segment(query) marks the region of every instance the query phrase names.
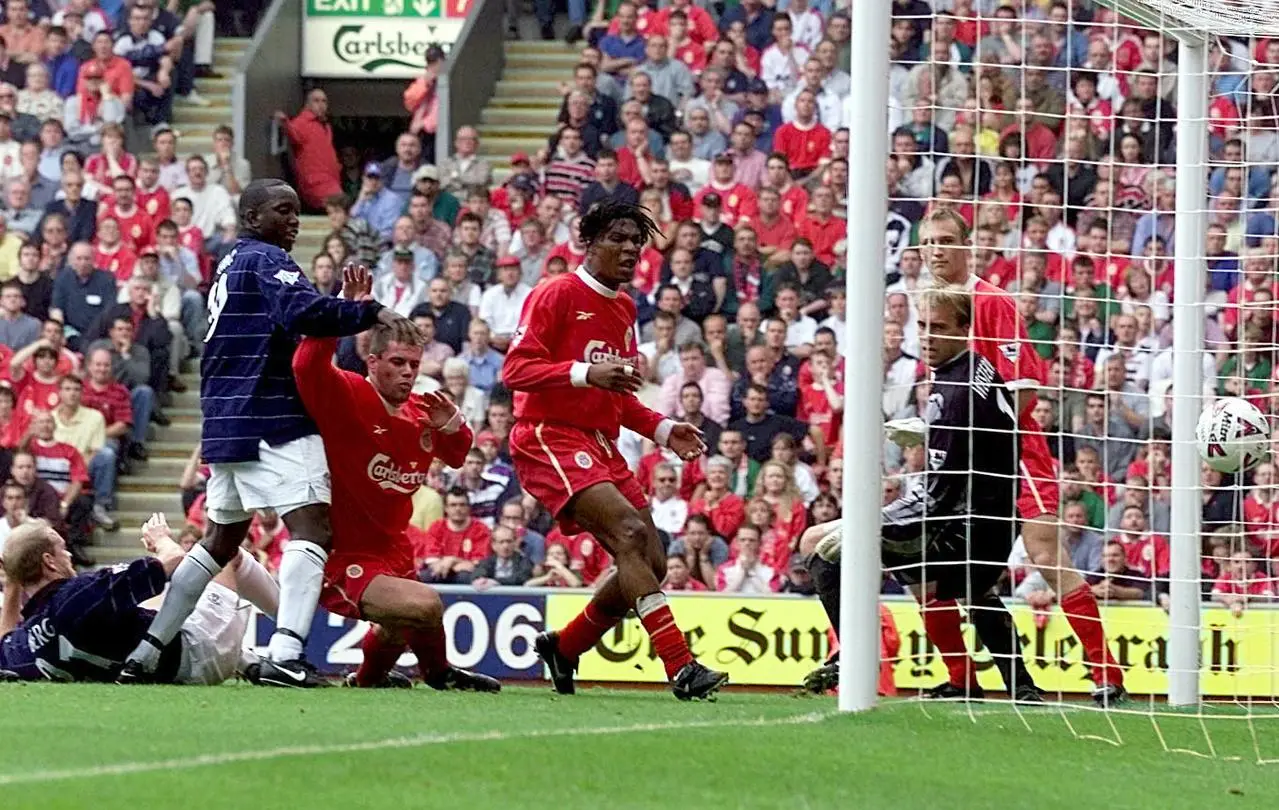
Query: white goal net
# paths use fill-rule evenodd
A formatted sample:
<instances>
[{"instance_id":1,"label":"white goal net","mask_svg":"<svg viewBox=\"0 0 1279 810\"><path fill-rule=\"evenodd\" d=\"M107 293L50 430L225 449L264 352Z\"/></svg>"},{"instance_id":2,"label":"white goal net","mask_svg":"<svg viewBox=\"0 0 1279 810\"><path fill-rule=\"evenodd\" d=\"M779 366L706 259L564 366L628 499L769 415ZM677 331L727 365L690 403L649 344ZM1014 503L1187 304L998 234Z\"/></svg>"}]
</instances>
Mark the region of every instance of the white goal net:
<instances>
[{"instance_id":1,"label":"white goal net","mask_svg":"<svg viewBox=\"0 0 1279 810\"><path fill-rule=\"evenodd\" d=\"M1279 454L1232 476L1201 467L1193 432L1201 411L1220 397L1244 397L1275 423L1279 404L1279 1L1265 0L891 0L889 90L882 411L885 420L923 419L937 393L922 355L919 292L942 281L989 284L1012 299L1042 371L1028 415L1048 439L1061 549L1055 569L1038 531L1023 531L1010 552L970 534L967 560L1005 567L997 592L1012 614L1028 674L1055 707L1047 711L1009 707L1029 724L1060 723L1077 735L1121 742L1135 734L1134 718L1167 749L1266 762L1278 757L1279 703ZM905 598L887 604L901 641L893 666L908 694L957 680L942 653L946 622L927 617L948 604ZM928 446L903 449L889 440L883 454L885 501L935 480L939 461ZM1014 692L972 626L972 606L965 609L965 648L975 674L961 688L1006 696ZM936 272L938 222L963 221L965 267ZM1111 660L1088 660L1092 601L1098 605ZM1090 693L1121 680L1128 699L1094 715ZM902 594L906 568L886 573L884 591ZM858 144L858 121L879 122L852 109L852 144ZM854 8L853 63L863 35ZM981 438L970 452L973 470L981 466Z\"/></svg>"}]
</instances>

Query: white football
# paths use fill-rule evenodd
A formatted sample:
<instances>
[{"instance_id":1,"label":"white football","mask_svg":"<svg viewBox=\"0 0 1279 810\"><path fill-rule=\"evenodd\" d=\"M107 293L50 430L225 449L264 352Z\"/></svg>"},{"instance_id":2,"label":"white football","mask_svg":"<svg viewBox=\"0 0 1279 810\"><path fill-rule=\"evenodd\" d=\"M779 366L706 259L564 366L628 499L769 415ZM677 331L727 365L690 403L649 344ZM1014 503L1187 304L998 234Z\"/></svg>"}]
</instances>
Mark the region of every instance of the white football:
<instances>
[{"instance_id":1,"label":"white football","mask_svg":"<svg viewBox=\"0 0 1279 810\"><path fill-rule=\"evenodd\" d=\"M1270 430L1267 420L1258 408L1242 398L1229 397L1218 400L1203 411L1197 425L1196 436L1199 452L1204 462L1213 469L1223 473L1233 473L1248 469L1262 461L1268 450Z\"/></svg>"}]
</instances>

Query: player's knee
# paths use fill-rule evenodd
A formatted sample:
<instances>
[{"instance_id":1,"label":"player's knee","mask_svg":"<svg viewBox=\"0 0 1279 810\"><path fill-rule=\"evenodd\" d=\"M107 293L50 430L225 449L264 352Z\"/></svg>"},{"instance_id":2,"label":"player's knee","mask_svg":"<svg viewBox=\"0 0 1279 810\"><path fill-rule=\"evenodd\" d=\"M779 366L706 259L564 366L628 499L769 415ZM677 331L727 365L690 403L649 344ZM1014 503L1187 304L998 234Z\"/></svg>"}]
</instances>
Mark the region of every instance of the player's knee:
<instances>
[{"instance_id":1,"label":"player's knee","mask_svg":"<svg viewBox=\"0 0 1279 810\"><path fill-rule=\"evenodd\" d=\"M612 533L612 537L615 555L619 557L628 556L637 557L647 560L649 556L649 530L647 525L637 514L623 518L619 521Z\"/></svg>"},{"instance_id":2,"label":"player's knee","mask_svg":"<svg viewBox=\"0 0 1279 810\"><path fill-rule=\"evenodd\" d=\"M437 592L429 588L422 588L423 593L416 598L414 604L415 622L420 626L436 627L442 622L444 609L443 603Z\"/></svg>"}]
</instances>

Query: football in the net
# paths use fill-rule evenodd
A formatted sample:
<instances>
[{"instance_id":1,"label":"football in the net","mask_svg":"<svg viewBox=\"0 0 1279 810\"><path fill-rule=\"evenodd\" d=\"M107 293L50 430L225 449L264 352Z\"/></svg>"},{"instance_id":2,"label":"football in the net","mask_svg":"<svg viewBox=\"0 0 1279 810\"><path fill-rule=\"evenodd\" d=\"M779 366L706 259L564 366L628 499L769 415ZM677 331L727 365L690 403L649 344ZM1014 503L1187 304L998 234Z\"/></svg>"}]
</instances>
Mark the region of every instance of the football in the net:
<instances>
[{"instance_id":1,"label":"football in the net","mask_svg":"<svg viewBox=\"0 0 1279 810\"><path fill-rule=\"evenodd\" d=\"M1199 452L1204 462L1213 469L1223 473L1233 473L1253 467L1265 457L1270 439L1270 429L1265 417L1258 408L1242 398L1229 397L1218 400L1203 411L1197 425L1196 436Z\"/></svg>"}]
</instances>

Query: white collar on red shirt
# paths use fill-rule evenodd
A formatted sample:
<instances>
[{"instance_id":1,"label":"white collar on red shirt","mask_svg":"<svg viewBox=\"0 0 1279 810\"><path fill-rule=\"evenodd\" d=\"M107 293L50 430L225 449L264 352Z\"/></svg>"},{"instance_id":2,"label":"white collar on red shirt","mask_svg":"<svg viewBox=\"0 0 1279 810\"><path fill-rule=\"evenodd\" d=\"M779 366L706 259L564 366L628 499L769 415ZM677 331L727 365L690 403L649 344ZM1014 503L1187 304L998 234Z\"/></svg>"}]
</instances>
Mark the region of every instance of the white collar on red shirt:
<instances>
[{"instance_id":1,"label":"white collar on red shirt","mask_svg":"<svg viewBox=\"0 0 1279 810\"><path fill-rule=\"evenodd\" d=\"M616 298L619 293L615 290L610 289L599 282L595 277L590 274L584 266L579 266L575 272L576 276L593 291L602 296L608 298Z\"/></svg>"}]
</instances>

